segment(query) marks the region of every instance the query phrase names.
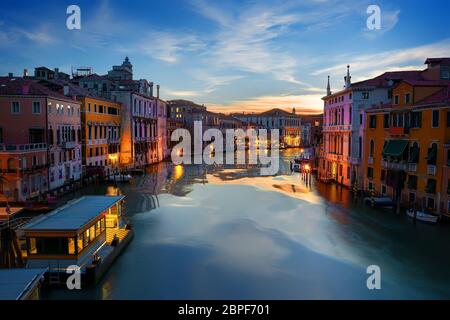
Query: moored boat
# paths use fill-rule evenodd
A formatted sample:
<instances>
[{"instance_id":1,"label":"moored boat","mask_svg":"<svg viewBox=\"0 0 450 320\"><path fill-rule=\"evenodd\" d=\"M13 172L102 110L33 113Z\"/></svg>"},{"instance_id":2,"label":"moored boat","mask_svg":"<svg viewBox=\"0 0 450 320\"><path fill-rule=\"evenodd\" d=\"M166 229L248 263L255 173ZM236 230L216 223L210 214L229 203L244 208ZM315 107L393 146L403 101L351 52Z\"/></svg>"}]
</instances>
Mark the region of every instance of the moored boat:
<instances>
[{"instance_id":1,"label":"moored boat","mask_svg":"<svg viewBox=\"0 0 450 320\"><path fill-rule=\"evenodd\" d=\"M410 218L419 220L420 221L428 223L435 224L438 222L439 216L432 214L427 213L415 210L409 209L406 213Z\"/></svg>"},{"instance_id":2,"label":"moored boat","mask_svg":"<svg viewBox=\"0 0 450 320\"><path fill-rule=\"evenodd\" d=\"M127 175L121 174L118 174L110 176L108 178L109 181L118 182L130 182L130 181L132 178L132 176L128 174Z\"/></svg>"},{"instance_id":3,"label":"moored boat","mask_svg":"<svg viewBox=\"0 0 450 320\"><path fill-rule=\"evenodd\" d=\"M394 204L393 200L388 197L367 197L365 198L364 199L364 203L372 205L374 207L389 208L391 208L395 205Z\"/></svg>"}]
</instances>

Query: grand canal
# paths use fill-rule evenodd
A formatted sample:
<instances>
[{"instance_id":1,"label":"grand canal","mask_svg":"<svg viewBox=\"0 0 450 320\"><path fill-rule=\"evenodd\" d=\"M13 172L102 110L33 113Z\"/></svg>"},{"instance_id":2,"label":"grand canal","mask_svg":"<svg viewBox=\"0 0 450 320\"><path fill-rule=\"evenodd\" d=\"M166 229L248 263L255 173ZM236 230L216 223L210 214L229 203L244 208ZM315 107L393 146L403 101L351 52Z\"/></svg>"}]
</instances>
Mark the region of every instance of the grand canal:
<instances>
[{"instance_id":1,"label":"grand canal","mask_svg":"<svg viewBox=\"0 0 450 320\"><path fill-rule=\"evenodd\" d=\"M415 224L404 215L397 215L390 211L372 209L352 200L348 190L331 185L325 185L314 181L308 186L299 174L290 172L289 161L299 150L291 149L281 153L280 174L274 177L261 177L257 168L191 165L187 166L174 166L169 162L148 168L146 175L134 178L130 184L93 186L83 194L126 194L126 215L135 230L135 238L96 287L80 291L59 290L50 292L48 298L53 299L339 299L353 298L362 299L450 298L450 226ZM381 269L381 290L368 290L366 267L377 264Z\"/></svg>"}]
</instances>

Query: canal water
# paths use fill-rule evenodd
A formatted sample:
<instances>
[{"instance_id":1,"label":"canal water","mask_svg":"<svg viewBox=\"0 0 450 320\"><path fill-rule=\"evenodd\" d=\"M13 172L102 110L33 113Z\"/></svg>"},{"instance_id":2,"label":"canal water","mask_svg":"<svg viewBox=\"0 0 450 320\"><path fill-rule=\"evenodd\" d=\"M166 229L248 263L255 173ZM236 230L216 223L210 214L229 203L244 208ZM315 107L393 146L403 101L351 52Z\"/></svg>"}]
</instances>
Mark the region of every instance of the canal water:
<instances>
[{"instance_id":1,"label":"canal water","mask_svg":"<svg viewBox=\"0 0 450 320\"><path fill-rule=\"evenodd\" d=\"M93 186L75 195L92 194L126 195L126 215L135 230L135 238L96 287L79 291L57 290L49 293L48 299L391 299L450 298L450 228L448 224L438 225L415 224L404 215L398 215L389 210L373 209L353 200L347 189L312 181L307 184L300 174L290 172L289 161L300 152L294 148L281 152L280 173L272 178L259 176L259 169L242 166L214 166L198 165L176 166L169 162L148 168L146 175L135 177L130 184ZM366 283L368 276L366 270L372 264L381 268L381 290L368 290Z\"/></svg>"}]
</instances>

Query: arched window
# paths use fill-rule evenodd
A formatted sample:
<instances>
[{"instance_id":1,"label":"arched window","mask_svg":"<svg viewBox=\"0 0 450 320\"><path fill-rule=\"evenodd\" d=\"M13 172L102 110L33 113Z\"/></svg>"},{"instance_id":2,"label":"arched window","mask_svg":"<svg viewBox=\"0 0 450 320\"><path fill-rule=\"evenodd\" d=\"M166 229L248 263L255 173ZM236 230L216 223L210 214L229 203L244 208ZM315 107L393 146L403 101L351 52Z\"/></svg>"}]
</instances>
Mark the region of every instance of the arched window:
<instances>
[{"instance_id":1,"label":"arched window","mask_svg":"<svg viewBox=\"0 0 450 320\"><path fill-rule=\"evenodd\" d=\"M419 155L420 151L419 146L417 142L414 142L410 148L409 153L409 155L408 162L411 163L417 164L419 160Z\"/></svg>"},{"instance_id":2,"label":"arched window","mask_svg":"<svg viewBox=\"0 0 450 320\"><path fill-rule=\"evenodd\" d=\"M437 158L438 148L436 143L432 143L430 148L428 149L428 153L426 158L427 160L427 164L430 165L436 165L437 161Z\"/></svg>"}]
</instances>

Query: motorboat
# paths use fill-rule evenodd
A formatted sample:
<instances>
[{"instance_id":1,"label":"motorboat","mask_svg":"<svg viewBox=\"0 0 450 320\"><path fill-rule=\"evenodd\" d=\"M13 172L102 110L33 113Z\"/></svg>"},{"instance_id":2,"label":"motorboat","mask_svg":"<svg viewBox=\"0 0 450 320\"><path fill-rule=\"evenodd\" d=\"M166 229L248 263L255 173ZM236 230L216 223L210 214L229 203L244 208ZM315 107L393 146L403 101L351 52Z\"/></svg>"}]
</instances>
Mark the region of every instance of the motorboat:
<instances>
[{"instance_id":1,"label":"motorboat","mask_svg":"<svg viewBox=\"0 0 450 320\"><path fill-rule=\"evenodd\" d=\"M406 211L407 214L410 218L419 220L420 221L428 223L435 224L438 222L439 216L433 214L427 213L424 212L411 209L410 209Z\"/></svg>"},{"instance_id":2,"label":"motorboat","mask_svg":"<svg viewBox=\"0 0 450 320\"><path fill-rule=\"evenodd\" d=\"M117 175L112 175L108 177L108 180L114 182L130 182L132 178L132 176L128 174L115 174Z\"/></svg>"}]
</instances>

